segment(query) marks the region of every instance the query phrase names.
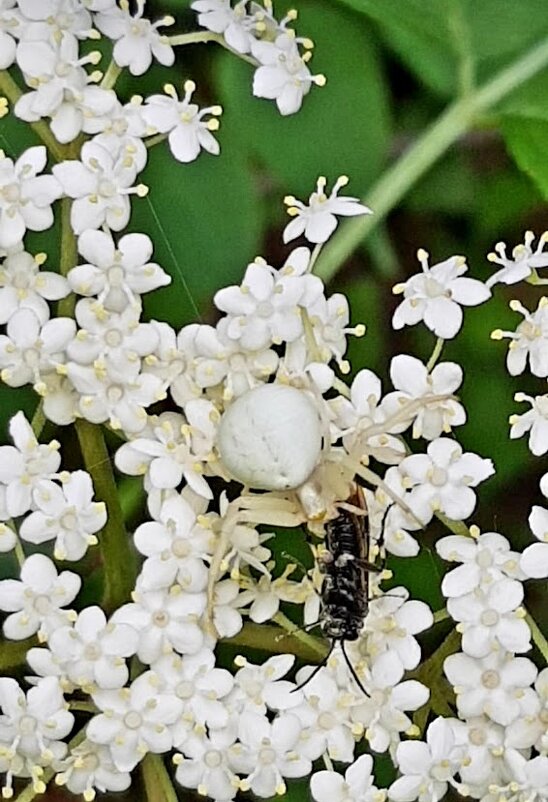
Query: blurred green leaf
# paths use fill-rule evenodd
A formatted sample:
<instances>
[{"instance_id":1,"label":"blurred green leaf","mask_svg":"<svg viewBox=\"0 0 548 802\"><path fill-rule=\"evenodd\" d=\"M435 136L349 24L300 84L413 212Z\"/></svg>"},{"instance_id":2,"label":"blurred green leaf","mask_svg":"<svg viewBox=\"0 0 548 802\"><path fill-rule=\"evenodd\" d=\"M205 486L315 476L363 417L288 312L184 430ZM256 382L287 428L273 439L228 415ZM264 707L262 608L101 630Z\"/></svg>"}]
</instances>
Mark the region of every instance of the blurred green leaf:
<instances>
[{"instance_id":1,"label":"blurred green leaf","mask_svg":"<svg viewBox=\"0 0 548 802\"><path fill-rule=\"evenodd\" d=\"M4 442L7 434L8 420L21 409L25 414L30 421L38 403L38 398L31 387L12 388L0 382L0 428L2 441Z\"/></svg>"},{"instance_id":2,"label":"blurred green leaf","mask_svg":"<svg viewBox=\"0 0 548 802\"><path fill-rule=\"evenodd\" d=\"M226 135L256 162L263 164L279 183L281 197L288 192L306 198L314 187L319 174L325 173L331 180L341 174L351 175L350 193L359 195L379 173L386 157L390 130L386 87L377 50L369 30L360 17L344 11L330 3L302 2L300 6L299 29L315 41L315 55L310 65L312 73L326 73L327 83L324 88L313 87L298 114L282 118L273 102L252 97L253 69L228 54L221 54L217 60L215 72L226 113Z\"/></svg>"},{"instance_id":3,"label":"blurred green leaf","mask_svg":"<svg viewBox=\"0 0 548 802\"><path fill-rule=\"evenodd\" d=\"M547 101L548 91L548 71L545 70L535 76L508 96L499 107L498 111L507 116L520 116L548 120L548 105Z\"/></svg>"},{"instance_id":4,"label":"blurred green leaf","mask_svg":"<svg viewBox=\"0 0 548 802\"><path fill-rule=\"evenodd\" d=\"M146 170L141 175L142 181L152 187L149 197L134 200L130 230L147 232L154 241L154 257L172 277L172 284L144 297L145 314L178 326L198 318L200 308L208 308L213 293L223 285L239 282L247 264L256 256L261 235L262 213L252 176L240 150L234 143L225 147L221 129L222 158L216 158L206 153L201 154L197 161L190 164L181 164L174 159L165 141L151 149Z\"/></svg>"},{"instance_id":5,"label":"blurred green leaf","mask_svg":"<svg viewBox=\"0 0 548 802\"><path fill-rule=\"evenodd\" d=\"M544 198L548 198L548 120L519 117L510 117L502 120L502 130L508 149L520 168L531 177L540 190Z\"/></svg>"}]
</instances>

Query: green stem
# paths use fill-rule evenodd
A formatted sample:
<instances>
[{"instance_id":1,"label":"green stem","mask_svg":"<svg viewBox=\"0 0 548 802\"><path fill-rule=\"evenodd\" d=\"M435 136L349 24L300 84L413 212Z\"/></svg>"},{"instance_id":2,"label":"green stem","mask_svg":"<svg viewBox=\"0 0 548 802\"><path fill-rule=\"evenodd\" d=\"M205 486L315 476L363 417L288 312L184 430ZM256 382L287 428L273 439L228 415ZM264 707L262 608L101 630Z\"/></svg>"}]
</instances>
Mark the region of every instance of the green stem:
<instances>
[{"instance_id":1,"label":"green stem","mask_svg":"<svg viewBox=\"0 0 548 802\"><path fill-rule=\"evenodd\" d=\"M291 635L300 641L312 650L315 654L323 659L327 652L328 648L325 642L312 636L305 631L301 629L296 625L282 613L278 612L272 619Z\"/></svg>"},{"instance_id":2,"label":"green stem","mask_svg":"<svg viewBox=\"0 0 548 802\"><path fill-rule=\"evenodd\" d=\"M436 512L435 515L442 524L454 534L459 536L470 537L472 536L469 529L464 522L451 519L440 512Z\"/></svg>"},{"instance_id":3,"label":"green stem","mask_svg":"<svg viewBox=\"0 0 548 802\"><path fill-rule=\"evenodd\" d=\"M232 637L222 641L232 646L241 646L264 651L272 654L277 653L281 654L290 653L310 662L317 661L320 654L325 655L325 643L308 635L311 641L302 642L298 637L295 624L289 622L291 629L284 627L285 631L277 627L261 624L262 625L247 622L239 633Z\"/></svg>"},{"instance_id":4,"label":"green stem","mask_svg":"<svg viewBox=\"0 0 548 802\"><path fill-rule=\"evenodd\" d=\"M141 765L141 773L145 790L145 797L148 802L178 802L178 797L171 780L161 755L148 753L145 757Z\"/></svg>"},{"instance_id":5,"label":"green stem","mask_svg":"<svg viewBox=\"0 0 548 802\"><path fill-rule=\"evenodd\" d=\"M12 674L16 668L20 670L21 666L25 664L26 656L29 649L38 645L36 636L20 641L3 641L0 650L0 675Z\"/></svg>"},{"instance_id":6,"label":"green stem","mask_svg":"<svg viewBox=\"0 0 548 802\"><path fill-rule=\"evenodd\" d=\"M434 367L438 359L441 354L445 341L444 339L438 338L436 342L435 346L426 366L428 374L430 373Z\"/></svg>"},{"instance_id":7,"label":"green stem","mask_svg":"<svg viewBox=\"0 0 548 802\"><path fill-rule=\"evenodd\" d=\"M253 57L240 53L229 46L223 36L209 31L197 31L186 34L180 34L168 37L168 43L172 46L183 46L191 44L215 42L236 56L254 66L258 66L258 62Z\"/></svg>"},{"instance_id":8,"label":"green stem","mask_svg":"<svg viewBox=\"0 0 548 802\"><path fill-rule=\"evenodd\" d=\"M167 134L161 133L162 134L157 134L147 139L144 143L147 149L148 149L161 142L165 141L167 138Z\"/></svg>"},{"instance_id":9,"label":"green stem","mask_svg":"<svg viewBox=\"0 0 548 802\"><path fill-rule=\"evenodd\" d=\"M374 211L373 215L356 218L339 230L325 247L314 272L325 281L331 279L360 242L372 231L401 200L407 192L447 150L461 136L472 127L478 116L492 107L517 87L538 73L548 65L548 39L544 39L542 43L501 71L486 84L469 95L451 104L432 125L416 142L380 179L364 200Z\"/></svg>"},{"instance_id":10,"label":"green stem","mask_svg":"<svg viewBox=\"0 0 548 802\"><path fill-rule=\"evenodd\" d=\"M29 123L22 123L31 127L46 146L51 156L57 161L61 161L65 158L64 151L64 147L56 140L51 131L48 124L41 119L40 121ZM13 106L21 96L22 92L7 70L0 71L0 93L6 96Z\"/></svg>"},{"instance_id":11,"label":"green stem","mask_svg":"<svg viewBox=\"0 0 548 802\"><path fill-rule=\"evenodd\" d=\"M535 621L528 612L525 619L531 631L533 640L534 643L540 652L544 659L545 663L548 663L548 642Z\"/></svg>"},{"instance_id":12,"label":"green stem","mask_svg":"<svg viewBox=\"0 0 548 802\"><path fill-rule=\"evenodd\" d=\"M32 419L31 423L31 427L36 438L39 439L44 427L46 422L46 418L43 411L43 402L44 401L40 400L37 406Z\"/></svg>"},{"instance_id":13,"label":"green stem","mask_svg":"<svg viewBox=\"0 0 548 802\"><path fill-rule=\"evenodd\" d=\"M109 613L128 601L135 584L136 574L136 558L125 529L122 511L109 455L101 427L79 418L75 425L86 469L91 474L97 499L106 502L108 517L106 525L99 536L100 549L103 556L105 585L103 606Z\"/></svg>"},{"instance_id":14,"label":"green stem","mask_svg":"<svg viewBox=\"0 0 548 802\"><path fill-rule=\"evenodd\" d=\"M118 66L114 60L111 60L107 69L104 75L100 84L101 88L106 89L112 89L115 85L118 78L122 71L121 67Z\"/></svg>"},{"instance_id":15,"label":"green stem","mask_svg":"<svg viewBox=\"0 0 548 802\"><path fill-rule=\"evenodd\" d=\"M66 277L70 269L76 266L78 262L77 247L77 242L71 224L70 219L72 204L72 199L68 198L64 198L60 200L61 206L61 232L60 271L61 275ZM59 300L57 311L59 316L74 317L75 297L74 293L70 293L67 297Z\"/></svg>"}]
</instances>

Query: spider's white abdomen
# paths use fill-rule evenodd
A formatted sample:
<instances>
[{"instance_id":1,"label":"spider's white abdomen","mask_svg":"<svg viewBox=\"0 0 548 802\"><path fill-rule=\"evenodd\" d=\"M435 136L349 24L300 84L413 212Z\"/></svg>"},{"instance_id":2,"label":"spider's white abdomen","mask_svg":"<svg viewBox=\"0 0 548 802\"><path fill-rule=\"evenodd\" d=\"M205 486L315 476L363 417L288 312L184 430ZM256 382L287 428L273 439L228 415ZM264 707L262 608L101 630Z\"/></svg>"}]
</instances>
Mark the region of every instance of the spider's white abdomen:
<instances>
[{"instance_id":1,"label":"spider's white abdomen","mask_svg":"<svg viewBox=\"0 0 548 802\"><path fill-rule=\"evenodd\" d=\"M238 398L227 410L222 417L218 433L218 447L223 463L233 478L250 487L267 490L285 490L297 488L311 475L319 459L322 442L321 424L318 413L311 398L304 392L288 385L278 384L268 384L251 390Z\"/></svg>"}]
</instances>

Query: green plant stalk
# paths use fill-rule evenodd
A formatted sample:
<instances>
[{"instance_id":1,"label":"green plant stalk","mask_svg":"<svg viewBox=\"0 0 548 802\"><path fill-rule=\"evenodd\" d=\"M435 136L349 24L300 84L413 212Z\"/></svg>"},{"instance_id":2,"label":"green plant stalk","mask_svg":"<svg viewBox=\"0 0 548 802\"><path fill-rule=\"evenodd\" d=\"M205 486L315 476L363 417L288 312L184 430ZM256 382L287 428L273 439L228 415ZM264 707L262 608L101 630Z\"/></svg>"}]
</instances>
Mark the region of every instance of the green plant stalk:
<instances>
[{"instance_id":1,"label":"green plant stalk","mask_svg":"<svg viewBox=\"0 0 548 802\"><path fill-rule=\"evenodd\" d=\"M75 425L86 470L90 473L94 485L96 497L106 503L108 517L107 522L99 536L99 542L104 561L105 590L102 606L108 613L112 612L130 599L137 575L136 557L125 529L122 511L109 455L105 442L102 428L83 419L78 419Z\"/></svg>"},{"instance_id":2,"label":"green plant stalk","mask_svg":"<svg viewBox=\"0 0 548 802\"><path fill-rule=\"evenodd\" d=\"M501 71L482 87L451 104L432 125L400 159L389 170L384 173L363 201L374 210L374 214L354 219L338 231L324 249L315 268L315 273L325 281L330 280L362 240L372 232L401 200L409 190L448 149L451 145L471 128L479 116L487 111L511 92L548 65L548 37L539 45Z\"/></svg>"},{"instance_id":3,"label":"green plant stalk","mask_svg":"<svg viewBox=\"0 0 548 802\"><path fill-rule=\"evenodd\" d=\"M141 765L141 773L146 794L146 798L148 802L178 802L178 797L166 768L162 755L149 753L145 757Z\"/></svg>"},{"instance_id":4,"label":"green plant stalk","mask_svg":"<svg viewBox=\"0 0 548 802\"><path fill-rule=\"evenodd\" d=\"M526 613L525 619L530 629L534 643L543 657L545 662L548 664L548 642L535 621L529 613Z\"/></svg>"},{"instance_id":5,"label":"green plant stalk","mask_svg":"<svg viewBox=\"0 0 548 802\"><path fill-rule=\"evenodd\" d=\"M222 35L208 31L198 31L194 32L175 35L168 37L168 43L172 46L185 46L191 44L206 43L215 42L239 58L251 64L256 67L259 66L257 60L250 56L240 53L232 48L228 44Z\"/></svg>"}]
</instances>

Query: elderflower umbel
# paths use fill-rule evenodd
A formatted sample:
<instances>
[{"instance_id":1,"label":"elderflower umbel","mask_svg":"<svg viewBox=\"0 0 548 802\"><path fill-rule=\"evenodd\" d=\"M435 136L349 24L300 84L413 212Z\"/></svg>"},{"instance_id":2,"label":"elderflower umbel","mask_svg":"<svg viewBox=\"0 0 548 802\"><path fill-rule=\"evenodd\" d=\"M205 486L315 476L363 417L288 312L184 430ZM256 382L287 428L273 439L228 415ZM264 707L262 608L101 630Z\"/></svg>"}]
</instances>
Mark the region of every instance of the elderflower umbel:
<instances>
[{"instance_id":1,"label":"elderflower umbel","mask_svg":"<svg viewBox=\"0 0 548 802\"><path fill-rule=\"evenodd\" d=\"M219 155L220 145L210 132L218 130L219 122L217 118L222 112L222 108L217 105L204 108L200 110L197 104L190 102L197 85L188 79L184 84L184 95L181 101L173 84L165 84L164 89L165 95L152 95L147 98L141 112L143 118L149 127L150 133L168 134L168 141L171 152L178 161L187 163L196 159L202 148L212 154ZM202 119L207 115L214 115L207 120Z\"/></svg>"},{"instance_id":2,"label":"elderflower umbel","mask_svg":"<svg viewBox=\"0 0 548 802\"><path fill-rule=\"evenodd\" d=\"M373 213L370 209L362 204L358 198L348 197L339 197L338 192L349 183L348 176L340 176L335 183L329 197L325 193L327 178L320 176L317 182L316 190L310 195L308 205L298 200L293 196L286 196L284 203L288 206L287 213L294 218L285 228L283 234L283 241L287 243L303 234L309 242L317 244L326 242L337 227L338 223L337 216L354 216Z\"/></svg>"},{"instance_id":3,"label":"elderflower umbel","mask_svg":"<svg viewBox=\"0 0 548 802\"><path fill-rule=\"evenodd\" d=\"M417 254L423 272L413 276L405 282L394 286L393 293L404 295L404 299L396 309L392 321L393 327L398 330L407 325L414 325L422 320L429 329L440 338L451 339L457 334L462 324L463 313L460 305L473 306L483 303L491 296L490 290L481 281L462 277L468 269L465 259L460 256L454 256L431 267L428 262L429 254L420 248Z\"/></svg>"}]
</instances>

